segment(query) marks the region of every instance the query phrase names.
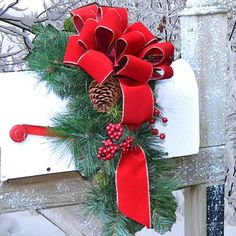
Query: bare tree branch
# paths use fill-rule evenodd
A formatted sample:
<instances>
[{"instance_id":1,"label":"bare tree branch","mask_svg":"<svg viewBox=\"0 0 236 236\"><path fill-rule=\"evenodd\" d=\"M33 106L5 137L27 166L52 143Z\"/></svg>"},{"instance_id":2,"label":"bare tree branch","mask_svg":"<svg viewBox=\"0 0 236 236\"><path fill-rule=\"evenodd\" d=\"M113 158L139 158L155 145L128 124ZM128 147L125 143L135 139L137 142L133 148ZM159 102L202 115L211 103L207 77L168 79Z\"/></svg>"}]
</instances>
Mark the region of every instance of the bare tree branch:
<instances>
[{"instance_id":1,"label":"bare tree branch","mask_svg":"<svg viewBox=\"0 0 236 236\"><path fill-rule=\"evenodd\" d=\"M2 15L10 9L12 8L19 3L19 0L16 0L16 1L9 4L5 9L0 12L0 17Z\"/></svg>"},{"instance_id":2,"label":"bare tree branch","mask_svg":"<svg viewBox=\"0 0 236 236\"><path fill-rule=\"evenodd\" d=\"M70 9L83 1L77 0L78 1L64 0L50 0L50 4L48 5L44 2L44 10L36 14L32 14L24 15L18 13L23 12L27 9L25 9L18 7L19 0L11 1L0 1L3 5L0 9L0 35L1 39L0 46L0 71L7 71L13 69L22 69L21 65L25 67L24 63L24 59L28 53L32 50L32 26L37 23L50 24L59 29L62 29L63 24L62 23L67 16ZM13 47L6 47L7 44L16 45ZM14 49L18 47L18 50Z\"/></svg>"},{"instance_id":3,"label":"bare tree branch","mask_svg":"<svg viewBox=\"0 0 236 236\"><path fill-rule=\"evenodd\" d=\"M5 58L16 55L26 50L27 49L22 49L14 52L10 52L3 54L5 53L1 54L0 55L0 59L3 58ZM11 51L10 49L9 51Z\"/></svg>"},{"instance_id":4,"label":"bare tree branch","mask_svg":"<svg viewBox=\"0 0 236 236\"><path fill-rule=\"evenodd\" d=\"M236 27L236 19L232 29L229 37L229 41L231 41L233 35Z\"/></svg>"}]
</instances>

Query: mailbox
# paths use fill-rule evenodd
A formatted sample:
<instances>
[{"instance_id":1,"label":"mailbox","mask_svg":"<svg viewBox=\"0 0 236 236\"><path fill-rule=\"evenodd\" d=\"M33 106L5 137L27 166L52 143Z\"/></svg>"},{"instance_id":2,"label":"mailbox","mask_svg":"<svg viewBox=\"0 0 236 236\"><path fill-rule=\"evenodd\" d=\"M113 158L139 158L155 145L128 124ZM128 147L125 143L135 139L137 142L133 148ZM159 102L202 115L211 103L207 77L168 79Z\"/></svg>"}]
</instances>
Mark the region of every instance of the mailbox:
<instances>
[{"instance_id":1,"label":"mailbox","mask_svg":"<svg viewBox=\"0 0 236 236\"><path fill-rule=\"evenodd\" d=\"M63 149L55 149L53 142L56 137L46 137L31 135L22 142L14 142L9 135L10 131L15 125L22 124L26 124L44 126L53 126L51 118L57 113L63 112L66 108L66 100L62 100L56 96L53 92L49 92L44 82L40 82L35 73L29 72L12 72L1 74L0 85L0 106L1 110L0 127L1 167L1 180L3 181L8 179L52 173L70 171L76 170L70 153L63 153ZM158 86L158 103L163 109L164 115L168 117L168 124L164 125L160 122L156 122L155 126L160 130L166 134L166 138L163 142L164 149L169 153L168 157L184 156L198 153L199 147L199 122L198 91L196 81L193 71L186 61L179 59L173 63L174 75L170 80L161 81Z\"/></svg>"},{"instance_id":2,"label":"mailbox","mask_svg":"<svg viewBox=\"0 0 236 236\"><path fill-rule=\"evenodd\" d=\"M18 124L28 124L46 126L52 125L51 117L56 113L64 110L66 102L56 97L53 92L49 92L44 83L39 82L36 74L31 72L11 72L9 73L2 73L0 76L0 106L1 110L0 127L1 167L1 181L4 181L8 179L59 172L70 171L75 169L68 153L62 157L61 151L55 149L52 143L52 138L31 135L24 142L18 143L15 142L10 138L9 133L12 127Z\"/></svg>"}]
</instances>

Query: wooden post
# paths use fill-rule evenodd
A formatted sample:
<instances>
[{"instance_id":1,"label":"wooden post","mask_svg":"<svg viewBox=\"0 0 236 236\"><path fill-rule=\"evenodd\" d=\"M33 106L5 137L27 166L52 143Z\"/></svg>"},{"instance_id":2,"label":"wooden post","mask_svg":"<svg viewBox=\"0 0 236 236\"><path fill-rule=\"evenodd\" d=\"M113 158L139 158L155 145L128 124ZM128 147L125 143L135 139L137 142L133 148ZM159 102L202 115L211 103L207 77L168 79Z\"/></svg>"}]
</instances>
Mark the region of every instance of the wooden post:
<instances>
[{"instance_id":1,"label":"wooden post","mask_svg":"<svg viewBox=\"0 0 236 236\"><path fill-rule=\"evenodd\" d=\"M181 52L182 58L186 59L192 67L198 80L200 103L200 150L205 149L209 149L209 155L212 155L211 150L221 146L224 150L225 140L225 120L226 80L227 58L227 20L226 9L219 5L218 1L214 0L188 0L185 8L181 14L181 40L182 38ZM208 198L212 197L211 191L215 191L215 189L207 187L210 183L188 187L185 191L185 236L223 235L223 232L214 233L221 224L220 230L223 231L222 222L211 220L211 208L206 204L218 204ZM218 209L220 212L214 212L214 214L222 214L222 207ZM201 158L199 154L193 158ZM223 205L223 200L219 202ZM220 192L221 196L224 192ZM224 152L220 155L225 155ZM207 168L203 171L207 171ZM217 184L216 186L221 187Z\"/></svg>"},{"instance_id":2,"label":"wooden post","mask_svg":"<svg viewBox=\"0 0 236 236\"><path fill-rule=\"evenodd\" d=\"M206 186L207 185L203 184L201 185L197 185L190 187L186 188L184 192L185 202L185 236L206 236L206 199Z\"/></svg>"}]
</instances>

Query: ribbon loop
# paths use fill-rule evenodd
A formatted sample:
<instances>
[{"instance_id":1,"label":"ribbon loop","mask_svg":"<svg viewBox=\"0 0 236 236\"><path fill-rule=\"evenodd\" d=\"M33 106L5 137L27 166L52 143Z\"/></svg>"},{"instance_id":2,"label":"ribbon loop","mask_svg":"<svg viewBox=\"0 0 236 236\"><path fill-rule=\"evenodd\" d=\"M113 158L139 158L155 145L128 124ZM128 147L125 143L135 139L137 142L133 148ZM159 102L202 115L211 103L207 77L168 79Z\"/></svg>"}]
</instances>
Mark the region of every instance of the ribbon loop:
<instances>
[{"instance_id":1,"label":"ribbon loop","mask_svg":"<svg viewBox=\"0 0 236 236\"><path fill-rule=\"evenodd\" d=\"M113 71L113 67L112 63L108 57L102 53L94 50L90 50L81 56L78 62L78 65L86 71L92 77L99 83L102 83L111 75Z\"/></svg>"},{"instance_id":2,"label":"ribbon loop","mask_svg":"<svg viewBox=\"0 0 236 236\"><path fill-rule=\"evenodd\" d=\"M78 65L78 63L77 63L79 59L85 52L85 51L78 43L78 41L80 37L79 35L71 35L73 36L69 36L69 40L68 41L66 50L64 56L64 63L70 65Z\"/></svg>"},{"instance_id":3,"label":"ribbon loop","mask_svg":"<svg viewBox=\"0 0 236 236\"><path fill-rule=\"evenodd\" d=\"M72 10L71 13L73 17L73 19L74 25L78 33L81 31L87 19L96 19L97 12L98 8L97 4L92 4Z\"/></svg>"},{"instance_id":4,"label":"ribbon loop","mask_svg":"<svg viewBox=\"0 0 236 236\"><path fill-rule=\"evenodd\" d=\"M164 64L160 65L156 67L154 67L154 70L152 76L153 79L161 80L171 78L173 75L173 71L172 67L171 67L167 64Z\"/></svg>"},{"instance_id":5,"label":"ribbon loop","mask_svg":"<svg viewBox=\"0 0 236 236\"><path fill-rule=\"evenodd\" d=\"M122 32L127 28L128 22L128 12L126 8L120 7L112 7L112 9L115 9L118 13L120 17L121 20ZM111 10L111 7L107 6L102 6L98 8L97 16L97 20L99 21L104 18L105 15L110 8Z\"/></svg>"},{"instance_id":6,"label":"ribbon loop","mask_svg":"<svg viewBox=\"0 0 236 236\"><path fill-rule=\"evenodd\" d=\"M96 50L97 46L95 40L95 30L98 25L98 24L95 20L91 19L88 19L85 23L83 28L82 28L78 42L81 47L85 50L94 49Z\"/></svg>"},{"instance_id":7,"label":"ribbon loop","mask_svg":"<svg viewBox=\"0 0 236 236\"><path fill-rule=\"evenodd\" d=\"M127 27L126 31L124 32L126 33L134 31L138 31L142 33L145 37L145 44L146 46L151 43L155 43L158 42L157 38L140 22L136 22Z\"/></svg>"},{"instance_id":8,"label":"ribbon loop","mask_svg":"<svg viewBox=\"0 0 236 236\"><path fill-rule=\"evenodd\" d=\"M152 67L151 63L148 62L134 56L130 55L124 55L126 56L122 56L118 62L119 68L118 72L115 74L117 75L128 78L139 83L139 84L143 84L147 83L150 79L152 75L153 71L153 67Z\"/></svg>"},{"instance_id":9,"label":"ribbon loop","mask_svg":"<svg viewBox=\"0 0 236 236\"><path fill-rule=\"evenodd\" d=\"M101 20L96 30L96 38L97 44L99 51L103 52L106 54L107 54L112 45L115 41L122 33L122 28L121 23L122 19L121 19L119 14L118 14L117 10L110 8L112 9L107 10L106 14L105 15Z\"/></svg>"},{"instance_id":10,"label":"ribbon loop","mask_svg":"<svg viewBox=\"0 0 236 236\"><path fill-rule=\"evenodd\" d=\"M116 55L118 59L120 55L127 54L136 55L140 50L140 48L143 48L146 42L145 39L144 35L141 32L137 31L133 31L124 34L119 38L118 39L115 46L116 48Z\"/></svg>"},{"instance_id":11,"label":"ribbon loop","mask_svg":"<svg viewBox=\"0 0 236 236\"><path fill-rule=\"evenodd\" d=\"M163 42L165 43L159 43L151 44L143 49L138 55L138 57L139 57L150 62L154 65L156 65L160 64L165 61L170 59L174 52L174 48L172 44L168 42Z\"/></svg>"}]
</instances>

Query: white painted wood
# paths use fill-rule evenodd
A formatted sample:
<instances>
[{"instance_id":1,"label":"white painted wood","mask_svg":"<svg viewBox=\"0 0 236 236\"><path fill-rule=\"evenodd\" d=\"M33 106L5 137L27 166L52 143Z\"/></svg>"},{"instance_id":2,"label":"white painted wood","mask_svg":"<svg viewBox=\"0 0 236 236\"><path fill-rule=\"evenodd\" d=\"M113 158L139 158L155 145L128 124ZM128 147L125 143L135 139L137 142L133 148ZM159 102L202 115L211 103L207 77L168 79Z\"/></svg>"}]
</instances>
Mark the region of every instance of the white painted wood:
<instances>
[{"instance_id":1,"label":"white painted wood","mask_svg":"<svg viewBox=\"0 0 236 236\"><path fill-rule=\"evenodd\" d=\"M56 208L45 209L39 210L40 214L41 214L54 224L69 236L102 236L102 225L100 221L94 216L85 216L84 211L84 206L80 204L75 205Z\"/></svg>"},{"instance_id":2,"label":"white painted wood","mask_svg":"<svg viewBox=\"0 0 236 236\"><path fill-rule=\"evenodd\" d=\"M201 185L197 185L189 187L184 190L185 202L184 208L185 214L185 236L206 236L206 205L206 185L202 184Z\"/></svg>"},{"instance_id":3,"label":"white painted wood","mask_svg":"<svg viewBox=\"0 0 236 236\"><path fill-rule=\"evenodd\" d=\"M158 120L154 126L158 128L159 132L163 132L166 134L166 138L163 143L164 149L169 153L168 157L175 157L196 154L199 152L199 106L198 89L197 85L196 78L192 69L188 63L183 59L178 59L171 65L174 71L174 75L171 79L167 80L160 81L158 88L158 104L163 108L164 116L168 118L168 122L166 126Z\"/></svg>"},{"instance_id":4,"label":"white painted wood","mask_svg":"<svg viewBox=\"0 0 236 236\"><path fill-rule=\"evenodd\" d=\"M60 150L55 151L55 149L52 143L52 139L37 136L29 135L25 141L21 143L14 143L9 136L9 132L12 127L17 124L28 124L35 125L48 126L52 125L51 118L56 112L59 112L65 109L65 101L62 101L52 93L49 93L44 83L38 83L38 80L35 74L31 72L13 72L11 73L4 73L0 74L0 108L1 112L0 119L0 132L1 162L1 175L0 177L2 181L13 178L68 171L74 170L75 169L67 152L67 157L62 160Z\"/></svg>"},{"instance_id":5,"label":"white painted wood","mask_svg":"<svg viewBox=\"0 0 236 236\"><path fill-rule=\"evenodd\" d=\"M21 143L16 143L11 140L9 136L9 132L12 127L17 124L27 124L47 126L52 125L51 118L56 113L64 110L66 101L61 101L54 93L49 93L44 83L39 83L36 74L29 72L15 72L11 73L5 73L1 74L0 85L0 107L1 111L0 128L0 144L2 152L1 159L1 173L0 177L2 181L9 179L30 176L52 173L74 170L73 162L71 162L71 156L67 152L63 160L60 150L55 151L52 144L52 138L48 138L29 135L25 141ZM159 90L159 104L164 108L165 114L169 119L168 126L163 126L160 122L156 125L161 132L165 132L167 137L163 144L170 157L184 156L198 153L199 141L198 108L198 103L197 88L195 78L190 66L184 60L180 59L173 63L174 77L170 80L161 82Z\"/></svg>"},{"instance_id":6,"label":"white painted wood","mask_svg":"<svg viewBox=\"0 0 236 236\"><path fill-rule=\"evenodd\" d=\"M212 0L188 0L186 4L187 8L183 11L180 19L181 25L181 56L189 62L193 69L198 80L200 99L200 147L212 149L216 147L222 147L223 160L225 156L225 121L226 115L225 111L226 103L226 73L228 65L227 44L227 10L221 7L220 1ZM207 232L206 210L208 206L206 206L206 185L202 184L185 189L185 236L205 236ZM220 167L216 167L213 175L217 176L217 171ZM218 156L217 153L211 156L216 160ZM217 224L213 224L212 228L217 228ZM202 171L197 164L196 169ZM224 233L217 230L219 235ZM212 27L217 25L221 27ZM199 159L198 155L195 159Z\"/></svg>"}]
</instances>

